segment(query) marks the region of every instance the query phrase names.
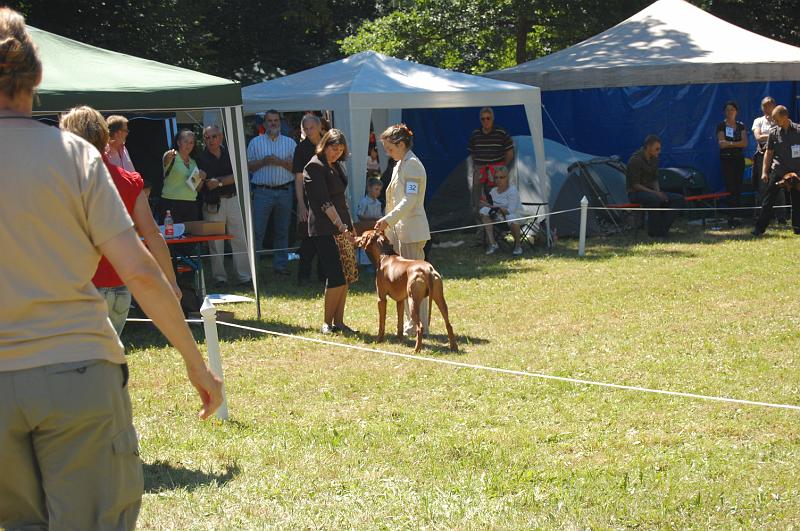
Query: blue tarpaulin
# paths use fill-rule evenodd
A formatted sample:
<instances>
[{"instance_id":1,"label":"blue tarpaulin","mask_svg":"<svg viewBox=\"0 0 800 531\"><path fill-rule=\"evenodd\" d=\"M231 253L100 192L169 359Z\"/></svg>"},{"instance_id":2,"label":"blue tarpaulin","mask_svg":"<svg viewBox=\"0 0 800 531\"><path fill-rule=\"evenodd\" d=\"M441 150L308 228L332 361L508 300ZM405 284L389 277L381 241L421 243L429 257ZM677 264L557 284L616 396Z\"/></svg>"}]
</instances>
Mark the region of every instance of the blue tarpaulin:
<instances>
[{"instance_id":1,"label":"blue tarpaulin","mask_svg":"<svg viewBox=\"0 0 800 531\"><path fill-rule=\"evenodd\" d=\"M762 115L760 104L763 97L770 95L780 104L786 105L793 117L797 117L797 85L793 82L761 82L755 83L675 85L584 89L542 92L544 110L544 137L566 144L579 151L607 156L616 155L625 160L640 147L645 136L655 134L662 138L661 166L695 167L705 175L713 192L720 190L725 186L719 174L718 148L716 138L716 125L723 120L723 107L728 100L735 101L739 108L737 119L745 124L750 141L746 156L751 156L755 149L751 128L754 119Z\"/></svg>"},{"instance_id":2,"label":"blue tarpaulin","mask_svg":"<svg viewBox=\"0 0 800 531\"><path fill-rule=\"evenodd\" d=\"M647 134L656 134L663 139L660 166L694 167L705 175L712 191L723 190L724 184L719 174L718 148L716 141L716 126L723 118L723 107L728 100L736 101L739 107L738 120L745 124L751 142L745 154L751 157L755 147L751 131L752 121L761 114L760 100L769 94L780 104L787 105L794 120L798 120L798 88L796 82L772 82L651 86L565 90L541 92L544 109L543 124L545 138L564 144L577 151L603 156L619 156L624 162L640 145ZM428 197L432 195L438 186L467 156L467 141L472 131L479 126L479 107L448 109L408 109L403 111L403 119L414 130L415 152L425 165L429 176ZM519 106L494 107L496 124L505 128L512 136L530 134L523 108Z\"/></svg>"},{"instance_id":3,"label":"blue tarpaulin","mask_svg":"<svg viewBox=\"0 0 800 531\"><path fill-rule=\"evenodd\" d=\"M480 126L479 113L480 107L470 108L419 109L403 109L403 121L414 131L414 143L413 150L423 163L428 177L426 197L431 197L439 186L468 155L467 145L471 133ZM493 107L496 124L505 128L511 136L524 135L531 135L523 105Z\"/></svg>"}]
</instances>

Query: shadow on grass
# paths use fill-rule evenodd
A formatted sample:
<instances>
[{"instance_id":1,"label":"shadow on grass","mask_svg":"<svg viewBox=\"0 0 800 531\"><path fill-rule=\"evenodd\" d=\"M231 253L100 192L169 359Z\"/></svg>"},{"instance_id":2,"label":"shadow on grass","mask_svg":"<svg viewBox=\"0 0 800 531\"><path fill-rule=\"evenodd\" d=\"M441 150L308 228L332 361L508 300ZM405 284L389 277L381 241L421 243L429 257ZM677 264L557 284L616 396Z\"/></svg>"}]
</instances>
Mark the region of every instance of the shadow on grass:
<instances>
[{"instance_id":1,"label":"shadow on grass","mask_svg":"<svg viewBox=\"0 0 800 531\"><path fill-rule=\"evenodd\" d=\"M128 322L126 325L122 340L128 350L169 347L169 343L153 323ZM235 319L233 323L292 335L300 335L317 330L317 328L299 326L276 321L252 319ZM263 338L266 334L259 332L241 329L218 324L217 328L219 339L228 341L242 339L248 339ZM191 323L189 327L197 343L205 344L205 335L202 323Z\"/></svg>"},{"instance_id":2,"label":"shadow on grass","mask_svg":"<svg viewBox=\"0 0 800 531\"><path fill-rule=\"evenodd\" d=\"M745 227L732 230L713 230L696 227L682 226L670 232L668 238L654 238L647 235L645 231L629 231L607 236L595 236L586 240L586 256L580 258L577 254L577 239L571 239L564 242L562 246L555 250L552 255L560 258L599 261L628 256L646 255L651 256L669 256L679 258L690 258L698 256L696 252L686 249L664 247L671 245L687 245L704 246L739 241L744 242L757 240L750 233L751 228ZM769 233L759 238L770 238ZM781 233L775 233L776 237Z\"/></svg>"},{"instance_id":3,"label":"shadow on grass","mask_svg":"<svg viewBox=\"0 0 800 531\"><path fill-rule=\"evenodd\" d=\"M143 463L144 479L144 493L155 493L172 490L181 489L191 491L204 486L221 486L232 480L240 471L238 465L226 466L225 472L218 474L204 472L173 465L167 462L157 461L153 463Z\"/></svg>"},{"instance_id":4,"label":"shadow on grass","mask_svg":"<svg viewBox=\"0 0 800 531\"><path fill-rule=\"evenodd\" d=\"M449 343L448 336L445 333L433 334L423 337L421 354L434 354L439 355L464 354L463 346L468 345L490 344L490 340L484 338L455 334L456 343L459 347L459 352L454 352L449 349ZM415 344L415 338L398 337L395 332L389 333L388 329L383 343L377 343L377 334L364 333L363 331L358 334L357 338L365 347L374 349L391 351L394 347L405 347L412 348Z\"/></svg>"}]
</instances>

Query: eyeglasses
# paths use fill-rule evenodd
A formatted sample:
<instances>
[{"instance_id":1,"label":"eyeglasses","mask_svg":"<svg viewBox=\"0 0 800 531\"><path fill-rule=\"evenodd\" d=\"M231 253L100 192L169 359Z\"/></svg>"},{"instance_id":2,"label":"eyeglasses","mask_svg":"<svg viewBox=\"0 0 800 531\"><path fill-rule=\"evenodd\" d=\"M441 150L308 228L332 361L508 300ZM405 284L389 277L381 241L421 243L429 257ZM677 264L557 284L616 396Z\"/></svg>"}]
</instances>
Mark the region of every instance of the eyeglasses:
<instances>
[{"instance_id":1,"label":"eyeglasses","mask_svg":"<svg viewBox=\"0 0 800 531\"><path fill-rule=\"evenodd\" d=\"M205 135L202 137L206 140L213 139L211 138L216 138L220 135L216 134L211 134L213 135Z\"/></svg>"},{"instance_id":2,"label":"eyeglasses","mask_svg":"<svg viewBox=\"0 0 800 531\"><path fill-rule=\"evenodd\" d=\"M480 118L481 121L491 121L492 119L493 118L489 116L485 116Z\"/></svg>"}]
</instances>

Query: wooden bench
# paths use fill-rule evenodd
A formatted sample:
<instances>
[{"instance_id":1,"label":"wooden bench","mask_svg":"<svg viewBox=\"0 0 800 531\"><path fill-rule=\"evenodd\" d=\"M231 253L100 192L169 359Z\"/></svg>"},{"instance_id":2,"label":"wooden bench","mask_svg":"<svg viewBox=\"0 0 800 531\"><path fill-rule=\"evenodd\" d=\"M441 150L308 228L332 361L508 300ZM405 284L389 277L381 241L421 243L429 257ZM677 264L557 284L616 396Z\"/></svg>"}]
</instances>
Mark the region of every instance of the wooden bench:
<instances>
[{"instance_id":1,"label":"wooden bench","mask_svg":"<svg viewBox=\"0 0 800 531\"><path fill-rule=\"evenodd\" d=\"M684 198L686 202L707 201L714 201L732 195L728 192L719 192L717 193L711 193L688 196Z\"/></svg>"},{"instance_id":2,"label":"wooden bench","mask_svg":"<svg viewBox=\"0 0 800 531\"><path fill-rule=\"evenodd\" d=\"M707 205L713 208L714 216L716 219L717 215L717 200L730 196L730 192L718 192L716 193L710 193L687 196L684 199L687 204L695 203L701 206ZM706 219L705 211L703 211L702 222L703 227L705 227Z\"/></svg>"}]
</instances>

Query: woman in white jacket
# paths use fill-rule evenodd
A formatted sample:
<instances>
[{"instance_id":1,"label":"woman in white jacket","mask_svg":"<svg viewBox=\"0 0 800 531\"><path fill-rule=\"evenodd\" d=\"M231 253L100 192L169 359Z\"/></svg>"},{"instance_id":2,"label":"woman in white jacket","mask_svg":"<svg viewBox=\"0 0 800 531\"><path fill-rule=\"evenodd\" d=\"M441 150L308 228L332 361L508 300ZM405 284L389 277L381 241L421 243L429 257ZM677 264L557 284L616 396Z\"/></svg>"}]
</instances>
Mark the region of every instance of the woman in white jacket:
<instances>
[{"instance_id":1,"label":"woman in white jacket","mask_svg":"<svg viewBox=\"0 0 800 531\"><path fill-rule=\"evenodd\" d=\"M413 142L413 132L404 124L397 124L389 127L381 135L380 139L387 154L397 162L393 170L392 178L386 190L386 214L376 222L375 229L384 231L392 243L396 252L403 258L425 260L424 247L430 237L429 227L424 208L424 203L427 181L425 168L411 149ZM428 331L428 303L426 298L423 302L420 314L423 324L425 335ZM406 322L405 327L406 335L413 335L413 324L410 319L408 304L406 304Z\"/></svg>"}]
</instances>

